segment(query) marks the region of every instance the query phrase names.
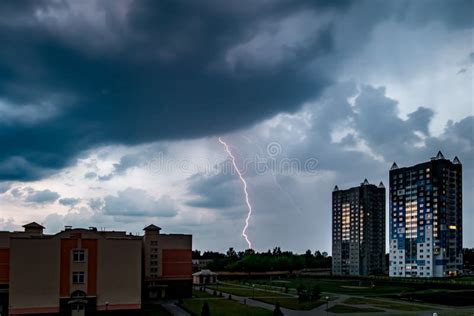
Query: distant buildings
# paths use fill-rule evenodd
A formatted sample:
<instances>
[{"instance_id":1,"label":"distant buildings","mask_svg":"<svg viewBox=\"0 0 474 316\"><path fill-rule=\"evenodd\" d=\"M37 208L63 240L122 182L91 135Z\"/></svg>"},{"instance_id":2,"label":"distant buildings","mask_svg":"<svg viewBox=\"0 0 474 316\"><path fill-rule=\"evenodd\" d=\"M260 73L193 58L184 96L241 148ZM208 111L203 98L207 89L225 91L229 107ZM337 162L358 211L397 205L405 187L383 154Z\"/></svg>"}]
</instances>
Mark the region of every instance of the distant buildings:
<instances>
[{"instance_id":1,"label":"distant buildings","mask_svg":"<svg viewBox=\"0 0 474 316\"><path fill-rule=\"evenodd\" d=\"M205 269L198 272L194 273L193 274L193 284L196 285L208 285L217 283L217 273L210 271L212 270Z\"/></svg>"},{"instance_id":2,"label":"distant buildings","mask_svg":"<svg viewBox=\"0 0 474 316\"><path fill-rule=\"evenodd\" d=\"M43 234L44 227L34 222L24 226L24 232L0 232L0 315L46 314L77 315L93 314L97 311L127 310L127 315L133 315L140 312L142 302L167 296L176 297L191 296L192 285L191 264L192 235L160 235L160 228L151 224L145 230L145 236L134 236L125 232L107 231L99 231L93 227L89 229L74 229L68 226L62 231L54 235Z\"/></svg>"},{"instance_id":3,"label":"distant buildings","mask_svg":"<svg viewBox=\"0 0 474 316\"><path fill-rule=\"evenodd\" d=\"M213 262L213 259L193 259L192 262L192 268L193 272L198 272L205 269L209 266L209 264Z\"/></svg>"},{"instance_id":4,"label":"distant buildings","mask_svg":"<svg viewBox=\"0 0 474 316\"><path fill-rule=\"evenodd\" d=\"M390 217L389 242L389 254L390 264L389 273L390 277L437 277L454 276L461 273L463 264L462 249L462 165L457 157L452 161L446 160L440 151L437 156L428 161L409 167L399 168L395 162L390 170L390 198L389 211Z\"/></svg>"},{"instance_id":5,"label":"distant buildings","mask_svg":"<svg viewBox=\"0 0 474 316\"><path fill-rule=\"evenodd\" d=\"M336 186L333 191L332 196L332 275L349 275L356 276L361 275L382 274L385 269L385 188L382 182L377 186L369 183L366 179L360 186L351 188L346 190L341 190Z\"/></svg>"}]
</instances>

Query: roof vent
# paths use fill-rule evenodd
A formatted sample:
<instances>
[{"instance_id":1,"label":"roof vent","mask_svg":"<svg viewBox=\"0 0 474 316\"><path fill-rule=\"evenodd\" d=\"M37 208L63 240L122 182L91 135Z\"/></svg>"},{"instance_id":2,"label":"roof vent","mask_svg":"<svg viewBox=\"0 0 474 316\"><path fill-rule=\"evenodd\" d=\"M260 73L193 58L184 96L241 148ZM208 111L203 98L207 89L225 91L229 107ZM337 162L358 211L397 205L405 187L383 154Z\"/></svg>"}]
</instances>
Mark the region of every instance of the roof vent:
<instances>
[{"instance_id":1,"label":"roof vent","mask_svg":"<svg viewBox=\"0 0 474 316\"><path fill-rule=\"evenodd\" d=\"M89 227L89 230L93 231L97 231L97 227Z\"/></svg>"},{"instance_id":2,"label":"roof vent","mask_svg":"<svg viewBox=\"0 0 474 316\"><path fill-rule=\"evenodd\" d=\"M397 164L395 163L397 162L394 162L391 167L390 170L395 170L399 168Z\"/></svg>"},{"instance_id":3,"label":"roof vent","mask_svg":"<svg viewBox=\"0 0 474 316\"><path fill-rule=\"evenodd\" d=\"M72 226L68 226L70 225L66 226L65 225L65 230L72 230Z\"/></svg>"}]
</instances>

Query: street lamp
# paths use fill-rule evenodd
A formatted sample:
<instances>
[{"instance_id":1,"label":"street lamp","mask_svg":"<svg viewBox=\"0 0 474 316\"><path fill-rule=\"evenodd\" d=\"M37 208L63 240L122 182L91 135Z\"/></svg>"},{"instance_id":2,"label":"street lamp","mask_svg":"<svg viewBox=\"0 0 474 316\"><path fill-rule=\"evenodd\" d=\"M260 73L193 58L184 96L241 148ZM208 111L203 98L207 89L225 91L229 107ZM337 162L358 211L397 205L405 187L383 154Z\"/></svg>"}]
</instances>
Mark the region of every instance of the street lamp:
<instances>
[{"instance_id":1,"label":"street lamp","mask_svg":"<svg viewBox=\"0 0 474 316\"><path fill-rule=\"evenodd\" d=\"M328 316L329 301L329 296L327 296L325 297L326 301L326 313Z\"/></svg>"},{"instance_id":2,"label":"street lamp","mask_svg":"<svg viewBox=\"0 0 474 316\"><path fill-rule=\"evenodd\" d=\"M255 298L255 284L252 284L253 290L253 298Z\"/></svg>"}]
</instances>

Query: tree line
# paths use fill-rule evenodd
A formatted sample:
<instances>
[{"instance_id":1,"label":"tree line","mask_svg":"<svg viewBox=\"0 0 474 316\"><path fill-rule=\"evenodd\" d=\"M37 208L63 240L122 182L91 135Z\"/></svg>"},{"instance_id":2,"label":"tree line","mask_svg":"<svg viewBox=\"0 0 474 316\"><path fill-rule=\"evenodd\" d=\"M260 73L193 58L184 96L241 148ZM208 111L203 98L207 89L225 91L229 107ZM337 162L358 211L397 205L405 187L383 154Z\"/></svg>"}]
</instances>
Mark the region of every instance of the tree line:
<instances>
[{"instance_id":1,"label":"tree line","mask_svg":"<svg viewBox=\"0 0 474 316\"><path fill-rule=\"evenodd\" d=\"M303 254L297 254L290 251L282 251L279 246L265 252L256 252L251 249L236 252L234 248L229 248L225 254L211 251L205 251L202 253L198 250L193 250L193 259L204 259L211 260L207 267L212 270L217 271L242 272L288 271L294 271L304 269L331 268L331 257L325 252L308 250Z\"/></svg>"}]
</instances>

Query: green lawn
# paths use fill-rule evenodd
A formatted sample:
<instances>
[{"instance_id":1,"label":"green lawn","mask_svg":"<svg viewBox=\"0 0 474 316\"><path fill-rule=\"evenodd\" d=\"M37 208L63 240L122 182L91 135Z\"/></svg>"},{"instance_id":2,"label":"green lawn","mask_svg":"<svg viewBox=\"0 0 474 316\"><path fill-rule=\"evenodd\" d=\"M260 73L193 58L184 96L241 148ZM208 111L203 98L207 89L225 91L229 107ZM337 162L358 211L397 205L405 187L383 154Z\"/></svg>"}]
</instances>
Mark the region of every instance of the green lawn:
<instances>
[{"instance_id":1,"label":"green lawn","mask_svg":"<svg viewBox=\"0 0 474 316\"><path fill-rule=\"evenodd\" d=\"M319 300L303 302L299 302L298 298L292 295L259 289L257 284L254 291L254 288L234 283L229 284L222 284L208 287L219 292L230 293L230 294L239 296L250 297L263 302L271 304L276 304L276 302L279 302L281 306L287 308L297 310L310 310L321 305L325 303L325 301L319 301Z\"/></svg>"},{"instance_id":2,"label":"green lawn","mask_svg":"<svg viewBox=\"0 0 474 316\"><path fill-rule=\"evenodd\" d=\"M315 308L323 304L326 304L326 301L319 300L313 301L300 302L297 298L286 297L276 298L257 298L259 297L255 298L255 299L263 302L275 305L277 302L280 303L280 306L286 308L296 310L310 310Z\"/></svg>"},{"instance_id":3,"label":"green lawn","mask_svg":"<svg viewBox=\"0 0 474 316\"><path fill-rule=\"evenodd\" d=\"M328 311L334 313L363 313L380 312L378 313L384 312L383 310L372 308L362 308L344 305L336 305L329 308Z\"/></svg>"},{"instance_id":4,"label":"green lawn","mask_svg":"<svg viewBox=\"0 0 474 316\"><path fill-rule=\"evenodd\" d=\"M402 304L395 302L383 300L379 300L367 298L360 298L352 297L344 301L345 304L354 305L367 305L365 304L371 305L377 307L405 311L427 311L432 309L426 306L416 305Z\"/></svg>"},{"instance_id":5,"label":"green lawn","mask_svg":"<svg viewBox=\"0 0 474 316\"><path fill-rule=\"evenodd\" d=\"M212 295L205 291L201 291L194 289L193 288L192 296L195 298L207 298L216 297Z\"/></svg>"},{"instance_id":6,"label":"green lawn","mask_svg":"<svg viewBox=\"0 0 474 316\"><path fill-rule=\"evenodd\" d=\"M211 315L234 316L271 316L273 312L262 308L254 307L247 306L231 300L225 299L216 299L214 300L209 300L207 301L209 305ZM205 301L203 300L198 300L188 299L183 301L182 305L180 306L187 310L194 315L201 315L202 307Z\"/></svg>"},{"instance_id":7,"label":"green lawn","mask_svg":"<svg viewBox=\"0 0 474 316\"><path fill-rule=\"evenodd\" d=\"M229 293L233 295L248 297L274 297L291 298L295 296L280 293L267 291L260 289L257 286L254 291L254 289L250 287L237 285L226 284L217 285L207 287L212 290L216 290L217 292L221 292Z\"/></svg>"},{"instance_id":8,"label":"green lawn","mask_svg":"<svg viewBox=\"0 0 474 316\"><path fill-rule=\"evenodd\" d=\"M274 286L276 291L280 290L283 291L284 287L288 287L290 293L296 293L296 288L300 285L304 285L307 289L311 289L315 285L319 285L322 292L336 293L369 296L380 296L390 294L394 294L407 293L415 290L408 285L406 286L379 284L375 280L375 286L372 286L372 281L364 280L365 281L351 280L320 278L289 278L287 279L280 279L271 281L269 280L255 280L257 287Z\"/></svg>"}]
</instances>

